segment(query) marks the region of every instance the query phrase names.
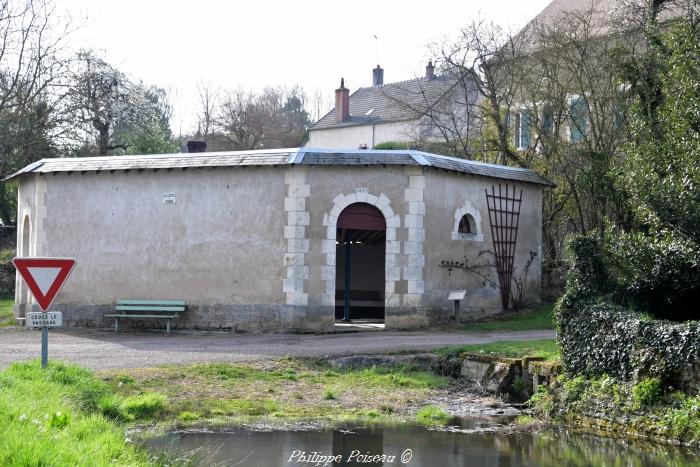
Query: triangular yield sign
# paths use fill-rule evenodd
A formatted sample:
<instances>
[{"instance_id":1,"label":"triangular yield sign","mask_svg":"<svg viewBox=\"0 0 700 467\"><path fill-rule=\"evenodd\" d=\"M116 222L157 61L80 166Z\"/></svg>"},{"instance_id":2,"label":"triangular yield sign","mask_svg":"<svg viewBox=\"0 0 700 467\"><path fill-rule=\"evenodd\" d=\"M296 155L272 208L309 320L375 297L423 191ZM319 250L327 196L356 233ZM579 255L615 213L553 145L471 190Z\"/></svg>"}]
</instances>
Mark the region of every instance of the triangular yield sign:
<instances>
[{"instance_id":1,"label":"triangular yield sign","mask_svg":"<svg viewBox=\"0 0 700 467\"><path fill-rule=\"evenodd\" d=\"M71 258L14 258L13 262L17 270L24 280L43 311L47 311L75 265L76 260Z\"/></svg>"}]
</instances>

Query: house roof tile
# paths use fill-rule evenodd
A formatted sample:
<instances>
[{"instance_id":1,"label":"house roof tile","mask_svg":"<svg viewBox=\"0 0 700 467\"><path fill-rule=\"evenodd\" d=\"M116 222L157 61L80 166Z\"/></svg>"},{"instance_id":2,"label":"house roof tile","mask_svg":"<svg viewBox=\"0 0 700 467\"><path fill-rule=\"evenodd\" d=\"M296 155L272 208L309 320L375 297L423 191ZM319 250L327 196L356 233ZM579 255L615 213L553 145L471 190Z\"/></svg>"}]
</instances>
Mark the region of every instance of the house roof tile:
<instances>
[{"instance_id":1,"label":"house roof tile","mask_svg":"<svg viewBox=\"0 0 700 467\"><path fill-rule=\"evenodd\" d=\"M425 77L416 79L370 87L360 88L349 96L350 118L341 122L336 122L335 109L332 110L312 126L310 130L314 130L359 125L386 123L416 119L420 117L425 110L433 105L454 88L457 83L457 79L449 76L439 76L429 80Z\"/></svg>"}]
</instances>

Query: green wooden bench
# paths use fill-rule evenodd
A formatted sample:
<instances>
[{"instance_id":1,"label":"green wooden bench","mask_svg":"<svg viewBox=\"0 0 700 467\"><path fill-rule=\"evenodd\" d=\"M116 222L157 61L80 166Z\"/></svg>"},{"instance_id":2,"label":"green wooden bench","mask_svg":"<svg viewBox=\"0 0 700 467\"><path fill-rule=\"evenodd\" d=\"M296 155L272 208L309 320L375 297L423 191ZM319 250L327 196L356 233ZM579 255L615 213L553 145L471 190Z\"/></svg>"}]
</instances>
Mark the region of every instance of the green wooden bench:
<instances>
[{"instance_id":1,"label":"green wooden bench","mask_svg":"<svg viewBox=\"0 0 700 467\"><path fill-rule=\"evenodd\" d=\"M118 313L104 315L107 317L115 317L115 333L119 332L119 318L138 319L166 319L166 332L170 335L170 323L172 319L180 317L180 313L184 313L186 309L186 304L184 300L140 300L131 299L127 300L118 300L114 310Z\"/></svg>"}]
</instances>

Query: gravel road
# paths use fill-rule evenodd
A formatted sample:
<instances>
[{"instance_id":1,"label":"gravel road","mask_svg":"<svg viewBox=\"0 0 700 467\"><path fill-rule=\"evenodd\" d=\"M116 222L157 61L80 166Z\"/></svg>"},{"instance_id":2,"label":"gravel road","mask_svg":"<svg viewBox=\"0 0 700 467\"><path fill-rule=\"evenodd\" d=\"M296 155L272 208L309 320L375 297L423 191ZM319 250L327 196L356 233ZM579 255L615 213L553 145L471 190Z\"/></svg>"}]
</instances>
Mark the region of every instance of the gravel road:
<instances>
[{"instance_id":1,"label":"gravel road","mask_svg":"<svg viewBox=\"0 0 700 467\"><path fill-rule=\"evenodd\" d=\"M112 332L91 330L50 331L49 344L49 358L80 364L94 370L147 367L164 364L181 364L210 361L242 361L281 356L312 356L327 357L357 354L387 353L403 350L427 350L446 345L482 343L507 340L521 340L554 338L554 331L507 331L474 333L429 331L412 332L374 331L312 335L284 334L180 334L166 335L162 333L126 332L116 335ZM0 329L0 369L16 361L38 358L40 354L41 331L9 327Z\"/></svg>"}]
</instances>

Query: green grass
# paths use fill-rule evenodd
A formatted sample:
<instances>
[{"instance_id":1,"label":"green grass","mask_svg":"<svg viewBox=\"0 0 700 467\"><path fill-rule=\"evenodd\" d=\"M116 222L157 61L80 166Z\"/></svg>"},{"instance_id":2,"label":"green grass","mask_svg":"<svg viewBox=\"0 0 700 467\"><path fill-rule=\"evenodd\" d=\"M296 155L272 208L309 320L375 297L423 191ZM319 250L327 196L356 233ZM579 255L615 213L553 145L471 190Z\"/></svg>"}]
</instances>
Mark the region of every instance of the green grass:
<instances>
[{"instance_id":1,"label":"green grass","mask_svg":"<svg viewBox=\"0 0 700 467\"><path fill-rule=\"evenodd\" d=\"M439 407L430 405L419 410L416 415L416 421L420 424L428 426L440 426L445 425L454 418L449 414Z\"/></svg>"},{"instance_id":2,"label":"green grass","mask_svg":"<svg viewBox=\"0 0 700 467\"><path fill-rule=\"evenodd\" d=\"M0 301L0 327L14 324L14 316L13 312L14 298L2 298Z\"/></svg>"},{"instance_id":3,"label":"green grass","mask_svg":"<svg viewBox=\"0 0 700 467\"><path fill-rule=\"evenodd\" d=\"M170 365L154 368L102 373L103 378L124 402L134 396L156 392L162 393L167 398L167 406L156 416L156 420L165 425L185 426L194 424L231 425L274 419L285 422L309 420L326 421L330 423L360 420L381 423L412 419L416 409L422 405L432 391L449 387L450 379L432 373L399 367L394 368L378 367L348 370L335 369L320 361L285 358L277 360L246 364L216 362L183 366ZM123 403L107 400L105 411L123 413Z\"/></svg>"},{"instance_id":4,"label":"green grass","mask_svg":"<svg viewBox=\"0 0 700 467\"><path fill-rule=\"evenodd\" d=\"M461 329L467 331L489 331L512 330L539 330L554 329L553 318L553 305L547 305L536 310L511 314L488 321L471 323L464 325Z\"/></svg>"},{"instance_id":5,"label":"green grass","mask_svg":"<svg viewBox=\"0 0 700 467\"><path fill-rule=\"evenodd\" d=\"M503 341L484 344L474 344L451 346L440 348L436 350L439 354L446 355L450 354L455 355L466 352L475 353L512 358L518 358L528 356L544 357L547 361L557 360L559 357L559 348L555 339L541 339L537 340Z\"/></svg>"},{"instance_id":6,"label":"green grass","mask_svg":"<svg viewBox=\"0 0 700 467\"><path fill-rule=\"evenodd\" d=\"M100 412L101 401L112 396L109 386L96 378L88 371L77 366L51 362L44 371L36 361L29 363L16 363L0 372L0 465L29 465L38 466L69 465L154 465L166 463L166 459L153 461L146 452L127 441L123 427Z\"/></svg>"}]
</instances>

